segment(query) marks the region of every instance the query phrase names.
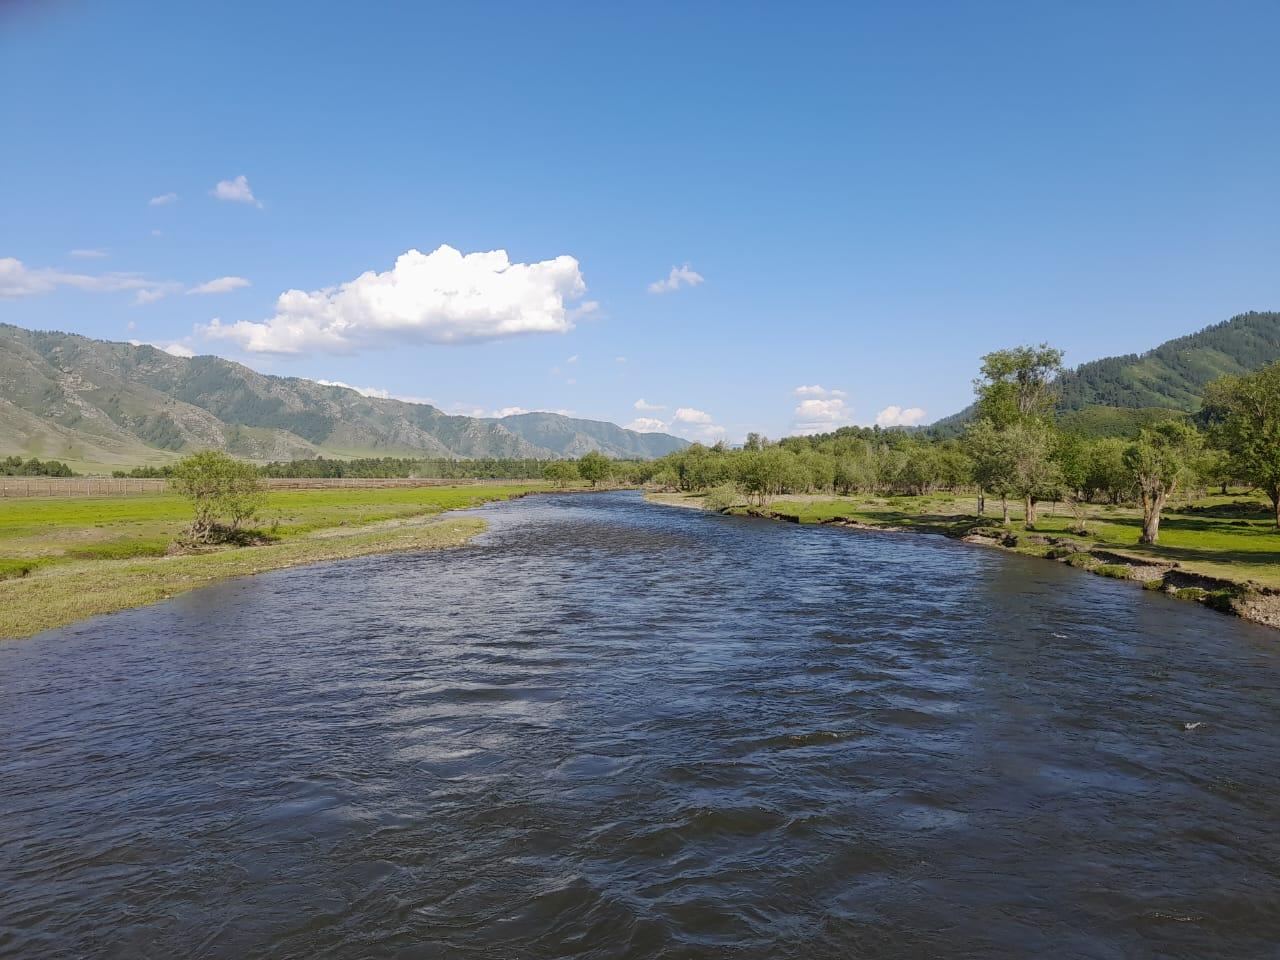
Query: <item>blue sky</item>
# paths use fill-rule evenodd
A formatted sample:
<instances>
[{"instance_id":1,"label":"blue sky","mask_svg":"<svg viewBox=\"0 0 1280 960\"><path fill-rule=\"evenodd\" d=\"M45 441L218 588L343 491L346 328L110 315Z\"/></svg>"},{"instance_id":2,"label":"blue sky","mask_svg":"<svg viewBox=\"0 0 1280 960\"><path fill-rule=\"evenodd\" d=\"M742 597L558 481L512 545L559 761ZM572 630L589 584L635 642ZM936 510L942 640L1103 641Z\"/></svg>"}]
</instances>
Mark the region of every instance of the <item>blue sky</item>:
<instances>
[{"instance_id":1,"label":"blue sky","mask_svg":"<svg viewBox=\"0 0 1280 960\"><path fill-rule=\"evenodd\" d=\"M176 4L0 3L0 124L0 322L218 353L265 371L372 387L458 412L551 409L710 439L861 423L931 421L966 404L979 354L1001 346L1047 340L1067 350L1068 363L1137 350L1246 310L1280 307L1280 72L1274 68L1280 9L1276 3L491 4Z\"/></svg>"}]
</instances>

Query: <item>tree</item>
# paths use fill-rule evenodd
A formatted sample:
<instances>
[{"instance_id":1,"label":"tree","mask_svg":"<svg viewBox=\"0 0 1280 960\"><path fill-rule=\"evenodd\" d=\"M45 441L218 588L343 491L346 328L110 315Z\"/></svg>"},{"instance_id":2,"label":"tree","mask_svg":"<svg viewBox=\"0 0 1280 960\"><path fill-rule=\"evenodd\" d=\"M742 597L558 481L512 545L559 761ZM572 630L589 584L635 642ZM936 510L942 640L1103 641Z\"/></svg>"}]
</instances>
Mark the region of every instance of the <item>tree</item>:
<instances>
[{"instance_id":1,"label":"tree","mask_svg":"<svg viewBox=\"0 0 1280 960\"><path fill-rule=\"evenodd\" d=\"M1231 474L1262 489L1271 501L1276 528L1280 529L1280 362L1251 374L1225 377L1208 384L1204 401L1204 409L1214 441L1228 453Z\"/></svg>"},{"instance_id":2,"label":"tree","mask_svg":"<svg viewBox=\"0 0 1280 960\"><path fill-rule=\"evenodd\" d=\"M192 501L195 513L189 532L191 539L198 542L209 542L219 538L219 533L236 533L244 522L252 518L263 503L265 495L257 470L251 465L218 451L208 450L188 456L174 465L171 482L175 490Z\"/></svg>"},{"instance_id":3,"label":"tree","mask_svg":"<svg viewBox=\"0 0 1280 960\"><path fill-rule=\"evenodd\" d=\"M577 467L580 476L591 483L592 487L596 487L600 481L607 479L611 473L611 461L598 451L590 451L578 460Z\"/></svg>"},{"instance_id":4,"label":"tree","mask_svg":"<svg viewBox=\"0 0 1280 960\"><path fill-rule=\"evenodd\" d=\"M1054 442L1053 430L1046 424L1032 420L1011 425L1002 431L1004 454L1008 461L1007 467L1010 491L1021 498L1024 504L1024 523L1029 529L1036 523L1036 502L1057 495L1061 482L1061 471L1053 460Z\"/></svg>"},{"instance_id":5,"label":"tree","mask_svg":"<svg viewBox=\"0 0 1280 960\"><path fill-rule=\"evenodd\" d=\"M1008 452L1005 433L997 429L991 420L985 418L970 423L966 431L965 444L973 463L973 478L979 489L979 513L985 513L984 492L999 494L1001 498L1004 525L1009 526L1008 498L1012 487L1012 462Z\"/></svg>"},{"instance_id":6,"label":"tree","mask_svg":"<svg viewBox=\"0 0 1280 960\"><path fill-rule=\"evenodd\" d=\"M1063 352L1044 343L1037 347L1023 346L991 352L982 358L981 377L974 382L979 418L989 419L998 429L1032 418L1046 419L1050 417L1056 397L1054 382L1062 367Z\"/></svg>"},{"instance_id":7,"label":"tree","mask_svg":"<svg viewBox=\"0 0 1280 960\"><path fill-rule=\"evenodd\" d=\"M580 476L578 465L570 461L564 460L557 460L549 463L544 467L543 474L544 478L556 483L560 487L565 487Z\"/></svg>"},{"instance_id":8,"label":"tree","mask_svg":"<svg viewBox=\"0 0 1280 960\"><path fill-rule=\"evenodd\" d=\"M1157 543L1162 511L1168 499L1188 476L1192 461L1201 446L1201 437L1186 421L1170 420L1142 430L1139 439L1125 450L1124 463L1140 495L1143 511L1143 526L1140 542L1153 545Z\"/></svg>"}]
</instances>

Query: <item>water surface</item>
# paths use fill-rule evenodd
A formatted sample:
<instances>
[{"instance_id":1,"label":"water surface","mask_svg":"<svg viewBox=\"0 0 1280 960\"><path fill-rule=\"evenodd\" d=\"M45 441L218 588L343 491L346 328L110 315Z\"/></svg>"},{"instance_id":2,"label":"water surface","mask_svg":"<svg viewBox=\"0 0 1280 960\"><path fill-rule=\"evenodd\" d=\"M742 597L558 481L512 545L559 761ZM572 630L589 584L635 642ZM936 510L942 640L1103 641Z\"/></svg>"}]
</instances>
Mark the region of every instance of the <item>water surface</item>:
<instances>
[{"instance_id":1,"label":"water surface","mask_svg":"<svg viewBox=\"0 0 1280 960\"><path fill-rule=\"evenodd\" d=\"M1274 632L1060 566L923 536L801 527L669 509L614 494L531 498L481 509L491 529L471 547L447 553L377 557L263 575L0 647L0 955L17 957L828 958L865 957L1275 957L1280 951L1280 645Z\"/></svg>"}]
</instances>

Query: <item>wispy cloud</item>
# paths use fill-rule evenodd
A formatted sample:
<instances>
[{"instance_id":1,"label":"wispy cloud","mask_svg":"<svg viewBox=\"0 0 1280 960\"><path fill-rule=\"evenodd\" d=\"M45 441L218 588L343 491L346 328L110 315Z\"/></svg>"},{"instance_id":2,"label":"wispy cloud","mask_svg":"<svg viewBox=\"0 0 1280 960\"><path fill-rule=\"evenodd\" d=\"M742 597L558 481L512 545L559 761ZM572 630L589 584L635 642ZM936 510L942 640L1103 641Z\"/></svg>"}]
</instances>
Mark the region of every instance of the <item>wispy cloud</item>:
<instances>
[{"instance_id":1,"label":"wispy cloud","mask_svg":"<svg viewBox=\"0 0 1280 960\"><path fill-rule=\"evenodd\" d=\"M248 204L261 208L262 204L254 195L245 176L240 175L231 180L223 180L218 182L212 192L214 197L222 201L243 203Z\"/></svg>"},{"instance_id":2,"label":"wispy cloud","mask_svg":"<svg viewBox=\"0 0 1280 960\"><path fill-rule=\"evenodd\" d=\"M647 412L660 411L667 409L665 405L651 403L643 398L639 398L633 405L634 409Z\"/></svg>"},{"instance_id":3,"label":"wispy cloud","mask_svg":"<svg viewBox=\"0 0 1280 960\"><path fill-rule=\"evenodd\" d=\"M250 286L250 281L242 277L234 276L227 276L211 280L191 288L186 292L190 294L205 295L225 293Z\"/></svg>"},{"instance_id":4,"label":"wispy cloud","mask_svg":"<svg viewBox=\"0 0 1280 960\"><path fill-rule=\"evenodd\" d=\"M704 282L704 277L695 271L687 263L680 267L672 267L667 277L650 283L648 287L649 292L659 294L675 291L683 287L690 287L699 285Z\"/></svg>"},{"instance_id":5,"label":"wispy cloud","mask_svg":"<svg viewBox=\"0 0 1280 960\"><path fill-rule=\"evenodd\" d=\"M135 291L135 303L152 302L182 287L171 281L159 281L131 273L80 274L48 268L30 268L17 258L0 258L0 297L17 298L47 294L61 287L67 287L87 292L105 293Z\"/></svg>"},{"instance_id":6,"label":"wispy cloud","mask_svg":"<svg viewBox=\"0 0 1280 960\"><path fill-rule=\"evenodd\" d=\"M102 249L90 248L78 248L70 251L69 255L74 258L79 259L101 259L109 256L108 251Z\"/></svg>"},{"instance_id":7,"label":"wispy cloud","mask_svg":"<svg viewBox=\"0 0 1280 960\"><path fill-rule=\"evenodd\" d=\"M170 192L152 197L148 202L148 206L165 206L176 202L179 198L177 193Z\"/></svg>"}]
</instances>

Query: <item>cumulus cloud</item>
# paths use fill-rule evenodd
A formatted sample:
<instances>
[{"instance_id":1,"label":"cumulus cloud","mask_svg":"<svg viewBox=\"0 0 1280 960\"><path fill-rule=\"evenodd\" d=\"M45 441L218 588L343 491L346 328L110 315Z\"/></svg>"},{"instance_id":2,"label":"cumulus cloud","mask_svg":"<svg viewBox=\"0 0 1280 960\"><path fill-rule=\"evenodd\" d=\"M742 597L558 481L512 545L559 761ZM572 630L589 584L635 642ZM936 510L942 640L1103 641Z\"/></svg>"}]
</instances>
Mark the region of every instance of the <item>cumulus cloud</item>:
<instances>
[{"instance_id":1,"label":"cumulus cloud","mask_svg":"<svg viewBox=\"0 0 1280 960\"><path fill-rule=\"evenodd\" d=\"M212 192L214 197L223 201L245 203L261 208L262 204L254 195L245 175L239 175L233 179L219 181Z\"/></svg>"},{"instance_id":2,"label":"cumulus cloud","mask_svg":"<svg viewBox=\"0 0 1280 960\"><path fill-rule=\"evenodd\" d=\"M878 426L884 427L899 426L914 426L919 424L926 415L925 411L918 407L910 407L906 408L896 405L889 405L883 409L876 415L875 422Z\"/></svg>"},{"instance_id":3,"label":"cumulus cloud","mask_svg":"<svg viewBox=\"0 0 1280 960\"><path fill-rule=\"evenodd\" d=\"M672 431L691 439L712 443L722 438L726 432L724 427L714 423L714 419L710 413L690 407L678 407L673 416L671 425Z\"/></svg>"},{"instance_id":4,"label":"cumulus cloud","mask_svg":"<svg viewBox=\"0 0 1280 960\"><path fill-rule=\"evenodd\" d=\"M651 403L640 397L633 405L635 410L649 412L666 410L665 405Z\"/></svg>"},{"instance_id":5,"label":"cumulus cloud","mask_svg":"<svg viewBox=\"0 0 1280 960\"><path fill-rule=\"evenodd\" d=\"M0 258L0 297L15 298L45 294L64 286L88 292L109 292L136 291L139 302L149 302L173 291L176 285L170 282L156 281L136 274L124 273L112 273L92 275L67 272L49 268L29 268L21 261L14 258Z\"/></svg>"},{"instance_id":6,"label":"cumulus cloud","mask_svg":"<svg viewBox=\"0 0 1280 960\"><path fill-rule=\"evenodd\" d=\"M796 387L793 391L794 395L798 397L847 397L846 391L835 389L829 390L819 385L815 384L813 385L803 385Z\"/></svg>"},{"instance_id":7,"label":"cumulus cloud","mask_svg":"<svg viewBox=\"0 0 1280 960\"><path fill-rule=\"evenodd\" d=\"M261 322L211 323L198 328L205 337L233 342L254 353L298 354L310 351L352 352L369 347L406 343L458 344L535 333L565 333L574 328L565 304L586 292L578 261L568 255L530 264L512 263L504 250L464 254L445 244L426 255L415 249L400 256L391 270L381 273L367 272L347 283L310 292L291 289L278 297L275 316Z\"/></svg>"},{"instance_id":8,"label":"cumulus cloud","mask_svg":"<svg viewBox=\"0 0 1280 960\"><path fill-rule=\"evenodd\" d=\"M674 420L681 423L698 424L710 424L714 418L709 413L694 408L686 407L680 407L675 411Z\"/></svg>"},{"instance_id":9,"label":"cumulus cloud","mask_svg":"<svg viewBox=\"0 0 1280 960\"><path fill-rule=\"evenodd\" d=\"M493 411L491 415L493 417L500 418L530 413L532 411L519 406L508 406Z\"/></svg>"},{"instance_id":10,"label":"cumulus cloud","mask_svg":"<svg viewBox=\"0 0 1280 960\"><path fill-rule=\"evenodd\" d=\"M853 423L853 413L846 402L843 391L824 391L822 396L800 394L802 398L793 411L793 429L800 434L810 434L828 432Z\"/></svg>"},{"instance_id":11,"label":"cumulus cloud","mask_svg":"<svg viewBox=\"0 0 1280 960\"><path fill-rule=\"evenodd\" d=\"M668 428L668 424L660 419L648 417L637 417L629 423L625 425L625 429L641 432L665 432Z\"/></svg>"},{"instance_id":12,"label":"cumulus cloud","mask_svg":"<svg viewBox=\"0 0 1280 960\"><path fill-rule=\"evenodd\" d=\"M695 271L687 263L680 267L672 267L667 277L648 284L649 292L658 294L671 292L686 286L696 286L704 282L704 277Z\"/></svg>"},{"instance_id":13,"label":"cumulus cloud","mask_svg":"<svg viewBox=\"0 0 1280 960\"><path fill-rule=\"evenodd\" d=\"M148 202L148 206L162 206L172 204L178 200L178 194L170 192L152 197Z\"/></svg>"},{"instance_id":14,"label":"cumulus cloud","mask_svg":"<svg viewBox=\"0 0 1280 960\"><path fill-rule=\"evenodd\" d=\"M250 281L242 277L234 276L224 276L201 284L191 288L186 293L191 294L204 295L225 293L250 286Z\"/></svg>"},{"instance_id":15,"label":"cumulus cloud","mask_svg":"<svg viewBox=\"0 0 1280 960\"><path fill-rule=\"evenodd\" d=\"M189 347L177 341L168 343L146 342L133 339L127 341L134 346L141 346L145 345L153 347L174 356L182 358L191 358L196 356L195 352Z\"/></svg>"},{"instance_id":16,"label":"cumulus cloud","mask_svg":"<svg viewBox=\"0 0 1280 960\"><path fill-rule=\"evenodd\" d=\"M100 259L109 256L108 251L94 248L78 248L70 251L69 255L74 258L79 259Z\"/></svg>"}]
</instances>

